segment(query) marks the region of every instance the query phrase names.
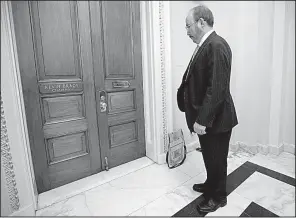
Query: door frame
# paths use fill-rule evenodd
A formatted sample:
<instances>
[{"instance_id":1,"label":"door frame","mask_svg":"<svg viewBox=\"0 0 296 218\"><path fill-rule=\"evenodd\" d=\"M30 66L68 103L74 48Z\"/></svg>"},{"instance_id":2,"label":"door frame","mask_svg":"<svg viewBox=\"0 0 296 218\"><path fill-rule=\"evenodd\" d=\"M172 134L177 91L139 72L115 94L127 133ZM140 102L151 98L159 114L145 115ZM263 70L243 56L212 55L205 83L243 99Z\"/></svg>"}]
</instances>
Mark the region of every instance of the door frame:
<instances>
[{"instance_id":1,"label":"door frame","mask_svg":"<svg viewBox=\"0 0 296 218\"><path fill-rule=\"evenodd\" d=\"M143 76L144 114L146 150L146 156L158 164L165 164L165 153L167 150L167 133L173 131L172 108L171 67L170 32L170 2L166 1L141 1L140 9L141 17L142 66ZM3 109L9 112L9 108L14 108L17 113L15 114L6 113L5 116L8 129L8 133L14 130L14 125L19 125L21 133L12 136L22 142L20 146L24 149L24 155L25 166L18 163L20 160L15 157L13 164L16 172L18 167L28 173L30 187L25 187L20 185L16 185L19 195L23 193L21 189L28 189L33 197L32 202L34 209L37 209L38 194L30 149L22 87L17 54L14 27L12 16L11 1L3 1L1 4L1 23L7 24L7 32L1 32L1 39L4 34L9 40L9 49L8 53L9 63L11 70L11 75L1 74L2 79L7 81L1 87L1 94L3 101ZM12 148L11 153L13 158L16 151ZM13 145L14 139L8 146L12 147L17 145ZM13 95L16 101L9 101ZM13 120L20 120L17 124Z\"/></svg>"}]
</instances>

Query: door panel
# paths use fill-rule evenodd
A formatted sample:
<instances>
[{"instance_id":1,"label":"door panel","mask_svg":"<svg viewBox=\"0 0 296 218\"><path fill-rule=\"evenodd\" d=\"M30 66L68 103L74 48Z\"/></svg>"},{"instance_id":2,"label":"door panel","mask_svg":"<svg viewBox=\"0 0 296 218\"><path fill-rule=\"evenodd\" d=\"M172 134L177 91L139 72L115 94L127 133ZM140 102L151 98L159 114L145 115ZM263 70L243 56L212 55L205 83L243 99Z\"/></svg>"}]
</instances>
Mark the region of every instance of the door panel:
<instances>
[{"instance_id":1,"label":"door panel","mask_svg":"<svg viewBox=\"0 0 296 218\"><path fill-rule=\"evenodd\" d=\"M110 144L111 148L116 148L114 147L120 146L124 144L133 142L137 140L137 132L136 123L135 121L131 121L133 122L118 124L120 125L114 125L109 127L110 135Z\"/></svg>"},{"instance_id":2,"label":"door panel","mask_svg":"<svg viewBox=\"0 0 296 218\"><path fill-rule=\"evenodd\" d=\"M135 100L135 91L133 90L129 91L113 92L111 92L109 93L108 98L108 103L109 107L108 114L124 113L125 112L132 111L136 109Z\"/></svg>"},{"instance_id":3,"label":"door panel","mask_svg":"<svg viewBox=\"0 0 296 218\"><path fill-rule=\"evenodd\" d=\"M91 50L89 14L88 2L64 1L60 2L50 1L12 2L16 36L25 101L28 126L32 150L34 167L36 172L37 184L39 193L65 184L95 173L101 171L101 166L96 109Z\"/></svg>"},{"instance_id":4,"label":"door panel","mask_svg":"<svg viewBox=\"0 0 296 218\"><path fill-rule=\"evenodd\" d=\"M107 157L109 167L113 167L141 157L145 156L143 100L141 53L140 16L140 2L132 1L124 1L120 2L116 1L100 1L96 2L90 2L94 68L96 69L95 76L95 83L97 91L97 109L99 126L102 161ZM106 95L107 111L101 112L100 108L100 98L103 92L104 96L106 91ZM105 123L109 125L99 125Z\"/></svg>"},{"instance_id":5,"label":"door panel","mask_svg":"<svg viewBox=\"0 0 296 218\"><path fill-rule=\"evenodd\" d=\"M34 33L33 35L36 49L36 59L38 63L38 75L41 80L46 79L75 78L81 78L80 62L79 47L77 24L77 15L76 4L73 0L69 2L65 1L58 2L45 1L32 3L32 19L34 27L33 29Z\"/></svg>"},{"instance_id":6,"label":"door panel","mask_svg":"<svg viewBox=\"0 0 296 218\"><path fill-rule=\"evenodd\" d=\"M70 135L54 138L48 140L49 162L53 163L64 160L65 159L69 159L74 158L78 156L86 155L87 153L86 136L86 132L84 131L85 132L75 133Z\"/></svg>"},{"instance_id":7,"label":"door panel","mask_svg":"<svg viewBox=\"0 0 296 218\"><path fill-rule=\"evenodd\" d=\"M103 22L102 24L104 40L105 61L106 69L105 74L107 79L112 78L133 77L134 73L133 68L134 70L133 48L132 41L133 34L132 33L132 21L131 12L132 14L131 2L125 1L120 2L102 2L102 14ZM122 61L122 57L124 57L125 61Z\"/></svg>"},{"instance_id":8,"label":"door panel","mask_svg":"<svg viewBox=\"0 0 296 218\"><path fill-rule=\"evenodd\" d=\"M84 102L83 96L79 94L77 95L69 96L57 97L53 98L49 97L44 97L42 102L44 114L44 123L47 124L60 121L64 119L77 119L85 117L85 111L82 102Z\"/></svg>"}]
</instances>

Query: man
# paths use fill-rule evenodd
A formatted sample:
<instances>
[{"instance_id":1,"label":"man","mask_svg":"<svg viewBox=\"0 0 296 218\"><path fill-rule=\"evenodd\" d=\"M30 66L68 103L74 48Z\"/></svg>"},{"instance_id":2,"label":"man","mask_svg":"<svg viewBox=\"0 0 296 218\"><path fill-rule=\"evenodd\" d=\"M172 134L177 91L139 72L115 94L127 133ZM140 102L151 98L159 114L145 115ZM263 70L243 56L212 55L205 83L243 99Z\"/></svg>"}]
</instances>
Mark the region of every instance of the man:
<instances>
[{"instance_id":1,"label":"man","mask_svg":"<svg viewBox=\"0 0 296 218\"><path fill-rule=\"evenodd\" d=\"M196 184L192 187L195 191L204 193L205 200L197 206L198 210L204 212L212 212L227 204L226 182L227 174L227 158L232 128L238 124L237 116L232 98L230 92L230 79L232 54L228 43L213 30L214 19L212 13L207 7L200 5L190 10L186 19L186 26L187 34L197 46L187 69L183 77L182 83L178 91L178 105L181 111L184 111L189 130L198 134L207 175L206 181L202 184Z\"/></svg>"}]
</instances>

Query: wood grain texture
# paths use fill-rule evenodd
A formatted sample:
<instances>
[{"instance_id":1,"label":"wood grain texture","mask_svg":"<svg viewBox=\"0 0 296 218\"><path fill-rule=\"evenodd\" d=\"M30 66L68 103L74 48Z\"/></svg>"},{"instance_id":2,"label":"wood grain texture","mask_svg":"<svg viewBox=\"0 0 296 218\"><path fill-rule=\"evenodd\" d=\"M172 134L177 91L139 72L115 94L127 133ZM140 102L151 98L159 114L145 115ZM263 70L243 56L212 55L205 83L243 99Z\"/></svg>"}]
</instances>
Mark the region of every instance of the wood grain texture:
<instances>
[{"instance_id":1,"label":"wood grain texture","mask_svg":"<svg viewBox=\"0 0 296 218\"><path fill-rule=\"evenodd\" d=\"M38 64L39 74L40 80L51 78L70 77L68 76L80 77L79 51L79 45L77 33L77 22L76 3L69 1L60 2L56 1L33 1L32 4L33 34L36 51L36 60Z\"/></svg>"},{"instance_id":2,"label":"wood grain texture","mask_svg":"<svg viewBox=\"0 0 296 218\"><path fill-rule=\"evenodd\" d=\"M117 125L112 126L111 125L109 129L110 135L110 145L111 149L117 146L119 146L136 141L137 141L138 137L137 134L136 122L134 120L133 122L125 123Z\"/></svg>"},{"instance_id":3,"label":"wood grain texture","mask_svg":"<svg viewBox=\"0 0 296 218\"><path fill-rule=\"evenodd\" d=\"M93 52L94 68L96 69L95 76L96 89L100 91L106 90L107 94L108 105L106 113L102 113L97 108L98 117L102 160L108 156L109 167L113 167L130 161L136 159L145 155L144 115L143 100L143 94L141 56L140 13L140 3L135 1L117 2L113 1L111 2L90 2L90 9L92 32ZM124 81L129 83L129 88L114 88L113 82ZM133 127L124 125L132 123ZM100 125L104 123L108 123L108 125ZM99 104L99 98L96 103ZM129 127L125 129L121 127ZM116 133L121 128L123 129Z\"/></svg>"},{"instance_id":4,"label":"wood grain texture","mask_svg":"<svg viewBox=\"0 0 296 218\"><path fill-rule=\"evenodd\" d=\"M30 144L37 187L39 193L50 189L50 181L48 176L47 159L46 152L44 144L44 140L41 111L40 108L40 100L38 92L37 75L35 65L35 57L31 31L31 20L29 4L27 1L11 1L12 7L15 30L17 49L23 92L27 123L28 125L28 132Z\"/></svg>"},{"instance_id":5,"label":"wood grain texture","mask_svg":"<svg viewBox=\"0 0 296 218\"><path fill-rule=\"evenodd\" d=\"M128 1L102 1L102 25L104 41L105 61L106 70L105 73L107 79L114 78L120 78L133 77L134 75L133 43L132 26L132 18L131 16L132 10L131 6L132 2Z\"/></svg>"},{"instance_id":6,"label":"wood grain texture","mask_svg":"<svg viewBox=\"0 0 296 218\"><path fill-rule=\"evenodd\" d=\"M57 164L49 165L49 178L51 182L51 187L54 188L58 187L62 185L85 177L91 175L91 164L90 160L89 155L88 155L81 156L83 157L67 160L69 161L64 161Z\"/></svg>"},{"instance_id":7,"label":"wood grain texture","mask_svg":"<svg viewBox=\"0 0 296 218\"><path fill-rule=\"evenodd\" d=\"M78 119L84 117L83 108L82 101L83 103L83 97L80 95L76 96L67 96L59 97L43 98L42 100L44 115L45 124L46 124L57 121L74 118Z\"/></svg>"},{"instance_id":8,"label":"wood grain texture","mask_svg":"<svg viewBox=\"0 0 296 218\"><path fill-rule=\"evenodd\" d=\"M113 92L109 92L108 97L108 102L109 108L108 112L109 114L120 113L126 112L131 110L135 110L135 94L134 90L127 90L129 91Z\"/></svg>"},{"instance_id":9,"label":"wood grain texture","mask_svg":"<svg viewBox=\"0 0 296 218\"><path fill-rule=\"evenodd\" d=\"M67 159L72 159L87 153L86 138L86 132L80 132L82 133L77 133L70 135L54 138L48 140L47 143L48 150L49 156L49 164L53 164Z\"/></svg>"},{"instance_id":10,"label":"wood grain texture","mask_svg":"<svg viewBox=\"0 0 296 218\"><path fill-rule=\"evenodd\" d=\"M95 92L94 88L90 33L89 13L88 2L77 2L71 1L65 2L50 1L46 2L13 2L13 12L22 81L31 147L37 183L38 191L40 193L102 170L101 165L97 123L96 116Z\"/></svg>"},{"instance_id":11,"label":"wood grain texture","mask_svg":"<svg viewBox=\"0 0 296 218\"><path fill-rule=\"evenodd\" d=\"M38 191L40 193L101 171L105 166L104 159L108 156L109 168L125 163L144 156L145 152L144 118L140 23L140 3L135 1L117 2L83 1L71 1L25 2L12 2L16 34L17 45L31 148ZM107 112L100 112L100 92L106 93ZM114 83L120 84L120 80L129 85L122 87L115 87Z\"/></svg>"},{"instance_id":12,"label":"wood grain texture","mask_svg":"<svg viewBox=\"0 0 296 218\"><path fill-rule=\"evenodd\" d=\"M102 169L100 155L100 145L98 131L99 125L98 127L96 108L96 93L94 81L94 77L95 69L93 65L92 54L92 49L91 30L89 14L89 1L77 1L78 8L77 13L78 13L81 50L81 64L82 62L84 89L85 95L86 115L88 124L89 138L90 147L91 167L91 171L93 174L101 171Z\"/></svg>"}]
</instances>

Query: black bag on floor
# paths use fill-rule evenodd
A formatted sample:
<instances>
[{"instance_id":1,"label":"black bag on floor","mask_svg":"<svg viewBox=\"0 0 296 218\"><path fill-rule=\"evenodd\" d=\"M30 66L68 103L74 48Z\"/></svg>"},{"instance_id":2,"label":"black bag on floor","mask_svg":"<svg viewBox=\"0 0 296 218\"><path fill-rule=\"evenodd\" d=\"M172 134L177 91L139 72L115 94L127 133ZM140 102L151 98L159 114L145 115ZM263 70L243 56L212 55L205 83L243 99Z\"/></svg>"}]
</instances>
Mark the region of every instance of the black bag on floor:
<instances>
[{"instance_id":1,"label":"black bag on floor","mask_svg":"<svg viewBox=\"0 0 296 218\"><path fill-rule=\"evenodd\" d=\"M174 168L183 164L186 158L186 149L184 137L183 132L180 128L178 131L171 133L168 134L169 142L167 155L166 153L166 160L167 164L170 169Z\"/></svg>"}]
</instances>

